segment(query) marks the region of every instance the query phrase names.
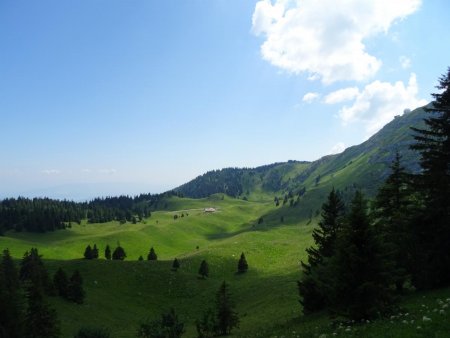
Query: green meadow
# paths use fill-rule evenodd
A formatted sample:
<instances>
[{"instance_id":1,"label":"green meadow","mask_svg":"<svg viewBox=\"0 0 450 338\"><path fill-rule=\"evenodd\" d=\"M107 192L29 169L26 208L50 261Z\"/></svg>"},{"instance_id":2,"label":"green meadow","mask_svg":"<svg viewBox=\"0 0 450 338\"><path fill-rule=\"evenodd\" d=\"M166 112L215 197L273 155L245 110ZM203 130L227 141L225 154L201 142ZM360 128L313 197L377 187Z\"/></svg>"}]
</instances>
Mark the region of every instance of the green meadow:
<instances>
[{"instance_id":1,"label":"green meadow","mask_svg":"<svg viewBox=\"0 0 450 338\"><path fill-rule=\"evenodd\" d=\"M185 325L187 337L196 337L195 322L207 308L214 307L215 293L223 280L229 282L240 320L240 328L233 331L235 337L317 337L321 336L386 337L448 337L450 333L450 310L438 302L450 303L450 290L440 290L425 294L415 294L404 297L401 304L403 313L409 312L406 325L402 317L370 323L340 328L332 327L326 313L303 318L299 302L296 282L300 276L299 262L307 257L304 249L312 245L311 233L316 220L295 222L294 216L282 223L279 217L289 213L289 207L275 207L272 200L254 202L235 199L222 195L215 195L205 199L169 198L165 210L152 212L152 216L137 224L113 222L101 224L72 224L71 228L43 234L10 232L0 239L0 248L9 248L15 258L20 259L25 251L37 247L51 273L61 266L69 273L78 268L83 276L86 295L84 304L77 305L56 297L49 298L59 315L63 337L72 337L81 326L109 327L113 337L122 338L135 337L138 324L147 318L155 318L173 306ZM119 242L128 255L125 261L105 261L103 253L107 243L114 249ZM100 252L100 260L82 260L84 250L88 244L96 244ZM237 274L237 264L241 251L245 253L249 266L247 274ZM202 259L206 259L210 269L209 279L199 279L197 272ZM158 256L158 261L137 261L141 254L145 259L152 245ZM178 258L181 264L179 271L171 271L173 258ZM431 322L421 322L424 315L430 316ZM207 213L204 208L216 208L215 212Z\"/></svg>"}]
</instances>

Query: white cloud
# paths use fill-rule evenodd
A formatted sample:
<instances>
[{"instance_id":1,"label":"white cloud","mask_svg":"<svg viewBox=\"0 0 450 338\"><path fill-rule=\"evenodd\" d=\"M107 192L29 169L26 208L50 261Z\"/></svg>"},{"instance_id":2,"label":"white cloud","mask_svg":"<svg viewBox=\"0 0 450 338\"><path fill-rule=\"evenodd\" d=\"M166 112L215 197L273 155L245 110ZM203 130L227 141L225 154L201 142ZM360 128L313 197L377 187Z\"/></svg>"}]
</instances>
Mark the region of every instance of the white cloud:
<instances>
[{"instance_id":1,"label":"white cloud","mask_svg":"<svg viewBox=\"0 0 450 338\"><path fill-rule=\"evenodd\" d=\"M45 169L44 171L43 169L41 173L48 175L57 175L61 173L61 171L57 169Z\"/></svg>"},{"instance_id":2,"label":"white cloud","mask_svg":"<svg viewBox=\"0 0 450 338\"><path fill-rule=\"evenodd\" d=\"M321 79L325 84L340 80L366 80L375 74L381 66L381 61L366 51L364 41L371 37L381 33L386 33L394 22L404 18L417 10L422 0L376 0L371 1L351 0L342 1L330 0L277 0L273 2L269 0L263 0L256 3L252 19L252 30L257 35L265 35L265 40L261 47L261 51L263 58L272 64L283 69L296 74L304 72L308 73L310 79Z\"/></svg>"},{"instance_id":3,"label":"white cloud","mask_svg":"<svg viewBox=\"0 0 450 338\"><path fill-rule=\"evenodd\" d=\"M333 146L330 151L330 154L337 154L343 152L346 148L345 144L343 142L339 142Z\"/></svg>"},{"instance_id":4,"label":"white cloud","mask_svg":"<svg viewBox=\"0 0 450 338\"><path fill-rule=\"evenodd\" d=\"M81 172L84 173L89 173L92 171L90 169L86 168L84 169L82 169Z\"/></svg>"},{"instance_id":5,"label":"white cloud","mask_svg":"<svg viewBox=\"0 0 450 338\"><path fill-rule=\"evenodd\" d=\"M352 100L359 94L359 89L356 87L348 87L350 88L346 88L335 91L329 94L325 97L325 103L330 104L334 104Z\"/></svg>"},{"instance_id":6,"label":"white cloud","mask_svg":"<svg viewBox=\"0 0 450 338\"><path fill-rule=\"evenodd\" d=\"M402 68L405 69L410 68L411 66L411 61L408 57L404 56L400 56L399 58L399 62L400 62Z\"/></svg>"},{"instance_id":7,"label":"white cloud","mask_svg":"<svg viewBox=\"0 0 450 338\"><path fill-rule=\"evenodd\" d=\"M339 116L345 124L357 121L363 121L366 126L366 131L369 137L391 120L397 115L401 115L406 109L412 109L427 104L425 100L417 98L418 90L416 76L413 72L406 87L402 80L394 83L375 81L369 84L360 92L351 106L344 106L339 112Z\"/></svg>"},{"instance_id":8,"label":"white cloud","mask_svg":"<svg viewBox=\"0 0 450 338\"><path fill-rule=\"evenodd\" d=\"M320 97L320 93L310 92L306 94L303 97L302 101L305 102L310 103L314 101L315 100Z\"/></svg>"}]
</instances>

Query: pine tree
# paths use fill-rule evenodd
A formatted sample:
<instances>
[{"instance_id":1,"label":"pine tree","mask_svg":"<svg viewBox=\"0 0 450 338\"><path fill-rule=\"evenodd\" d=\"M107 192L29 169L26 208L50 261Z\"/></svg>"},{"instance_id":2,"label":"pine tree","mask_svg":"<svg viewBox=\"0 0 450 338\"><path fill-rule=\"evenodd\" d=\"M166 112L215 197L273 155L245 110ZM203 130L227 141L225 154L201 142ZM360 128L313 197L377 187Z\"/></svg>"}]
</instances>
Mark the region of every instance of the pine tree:
<instances>
[{"instance_id":1,"label":"pine tree","mask_svg":"<svg viewBox=\"0 0 450 338\"><path fill-rule=\"evenodd\" d=\"M393 300L391 286L390 268L381 251L381 247L370 223L367 208L367 203L361 192L357 191L351 203L350 211L342 230L339 234L336 246L336 255L331 261L334 279L331 301L331 309L338 314L354 320L368 319L380 314L386 313L390 310Z\"/></svg>"},{"instance_id":2,"label":"pine tree","mask_svg":"<svg viewBox=\"0 0 450 338\"><path fill-rule=\"evenodd\" d=\"M60 335L59 323L57 319L57 315L55 310L49 307L43 296L42 291L39 286L32 283L30 283L27 290L28 305L25 316L25 329L27 338L58 338Z\"/></svg>"},{"instance_id":3,"label":"pine tree","mask_svg":"<svg viewBox=\"0 0 450 338\"><path fill-rule=\"evenodd\" d=\"M92 259L97 259L99 256L98 249L95 243L92 250Z\"/></svg>"},{"instance_id":4,"label":"pine tree","mask_svg":"<svg viewBox=\"0 0 450 338\"><path fill-rule=\"evenodd\" d=\"M36 248L31 248L30 252L26 251L20 265L20 270L19 277L22 282L26 282L33 283L37 287L48 294L50 294L52 290L52 286L49 278L48 273Z\"/></svg>"},{"instance_id":5,"label":"pine tree","mask_svg":"<svg viewBox=\"0 0 450 338\"><path fill-rule=\"evenodd\" d=\"M83 281L81 275L78 270L77 271L76 269L70 278L68 286L68 299L78 304L82 304L84 300L85 294L83 287Z\"/></svg>"},{"instance_id":6,"label":"pine tree","mask_svg":"<svg viewBox=\"0 0 450 338\"><path fill-rule=\"evenodd\" d=\"M53 284L59 296L66 298L68 297L68 293L69 281L67 275L63 269L61 268L60 268L55 272L53 280Z\"/></svg>"},{"instance_id":7,"label":"pine tree","mask_svg":"<svg viewBox=\"0 0 450 338\"><path fill-rule=\"evenodd\" d=\"M394 279L398 291L402 291L404 282L407 278L407 272L413 264L411 256L412 248L410 247L412 240L409 227L411 211L413 207L412 198L411 181L410 176L401 165L401 156L397 151L391 167L391 173L379 190L375 199L373 216L375 220L375 227L381 238L386 251L390 253L391 258L395 263Z\"/></svg>"},{"instance_id":8,"label":"pine tree","mask_svg":"<svg viewBox=\"0 0 450 338\"><path fill-rule=\"evenodd\" d=\"M342 227L343 217L345 210L345 206L338 191L333 188L328 197L327 201L322 206L322 218L318 224L318 228L314 229L312 235L316 246L306 249L308 256L308 263L301 262L303 273L302 279L298 283L298 288L301 299L300 302L303 307L303 312L306 314L321 310L326 306L329 286L327 282L330 280L329 275L329 270L327 266L329 259L334 255L337 235Z\"/></svg>"},{"instance_id":9,"label":"pine tree","mask_svg":"<svg viewBox=\"0 0 450 338\"><path fill-rule=\"evenodd\" d=\"M207 260L202 260L200 267L198 272L200 276L204 279L209 276L209 267L207 262L205 261Z\"/></svg>"},{"instance_id":10,"label":"pine tree","mask_svg":"<svg viewBox=\"0 0 450 338\"><path fill-rule=\"evenodd\" d=\"M228 284L224 281L221 285L216 295L216 310L217 326L217 330L220 335L226 335L230 334L232 329L239 326L239 319L237 314L234 310L234 304L231 298Z\"/></svg>"},{"instance_id":11,"label":"pine tree","mask_svg":"<svg viewBox=\"0 0 450 338\"><path fill-rule=\"evenodd\" d=\"M175 271L177 271L180 266L180 264L177 258L175 258L172 265L172 269Z\"/></svg>"},{"instance_id":12,"label":"pine tree","mask_svg":"<svg viewBox=\"0 0 450 338\"><path fill-rule=\"evenodd\" d=\"M111 250L109 245L107 245L105 249L105 259L110 260L111 260Z\"/></svg>"},{"instance_id":13,"label":"pine tree","mask_svg":"<svg viewBox=\"0 0 450 338\"><path fill-rule=\"evenodd\" d=\"M22 315L21 298L19 292L19 282L18 273L14 263L11 257L8 249L3 251L3 253L0 268L0 337L4 337L17 338L22 337Z\"/></svg>"},{"instance_id":14,"label":"pine tree","mask_svg":"<svg viewBox=\"0 0 450 338\"><path fill-rule=\"evenodd\" d=\"M124 249L119 245L114 251L112 255L112 259L115 260L124 260L126 258L126 254Z\"/></svg>"},{"instance_id":15,"label":"pine tree","mask_svg":"<svg viewBox=\"0 0 450 338\"><path fill-rule=\"evenodd\" d=\"M157 256L153 247L151 247L147 257L147 260L157 260Z\"/></svg>"},{"instance_id":16,"label":"pine tree","mask_svg":"<svg viewBox=\"0 0 450 338\"><path fill-rule=\"evenodd\" d=\"M88 245L85 250L84 253L84 257L85 259L89 259L89 260L93 258L93 254L92 249L90 245Z\"/></svg>"},{"instance_id":17,"label":"pine tree","mask_svg":"<svg viewBox=\"0 0 450 338\"><path fill-rule=\"evenodd\" d=\"M238 272L241 273L245 273L248 269L248 264L246 260L246 258L243 252L242 251L240 258L238 262Z\"/></svg>"},{"instance_id":18,"label":"pine tree","mask_svg":"<svg viewBox=\"0 0 450 338\"><path fill-rule=\"evenodd\" d=\"M417 249L415 253L416 269L413 273L413 283L420 289L439 287L449 285L450 281L450 252L448 248L450 241L450 129L450 66L446 74L440 77L437 88L441 91L432 95L435 101L425 109L430 115L424 121L427 128L423 129L414 128L416 144L411 147L420 153L420 163L422 170L419 174L415 176L416 188L422 198L421 202L423 207L419 212L413 224L413 228Z\"/></svg>"},{"instance_id":19,"label":"pine tree","mask_svg":"<svg viewBox=\"0 0 450 338\"><path fill-rule=\"evenodd\" d=\"M138 261L143 261L144 260L142 255L140 255L138 259Z\"/></svg>"}]
</instances>

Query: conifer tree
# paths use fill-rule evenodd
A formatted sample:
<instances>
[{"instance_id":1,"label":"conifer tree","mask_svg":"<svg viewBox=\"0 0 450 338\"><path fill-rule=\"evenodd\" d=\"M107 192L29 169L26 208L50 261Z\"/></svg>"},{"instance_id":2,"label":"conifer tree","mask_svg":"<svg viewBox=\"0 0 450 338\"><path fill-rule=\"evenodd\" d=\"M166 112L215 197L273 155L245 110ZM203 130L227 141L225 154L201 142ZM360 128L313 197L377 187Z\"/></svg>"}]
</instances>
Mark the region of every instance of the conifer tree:
<instances>
[{"instance_id":1,"label":"conifer tree","mask_svg":"<svg viewBox=\"0 0 450 338\"><path fill-rule=\"evenodd\" d=\"M140 255L138 259L138 261L143 261L144 260L142 255Z\"/></svg>"},{"instance_id":2,"label":"conifer tree","mask_svg":"<svg viewBox=\"0 0 450 338\"><path fill-rule=\"evenodd\" d=\"M175 258L172 265L172 269L175 271L177 271L180 266L180 264L177 258Z\"/></svg>"},{"instance_id":3,"label":"conifer tree","mask_svg":"<svg viewBox=\"0 0 450 338\"><path fill-rule=\"evenodd\" d=\"M95 243L92 250L92 259L97 259L99 256L98 249Z\"/></svg>"},{"instance_id":4,"label":"conifer tree","mask_svg":"<svg viewBox=\"0 0 450 338\"><path fill-rule=\"evenodd\" d=\"M105 259L110 260L111 260L111 250L109 245L107 245L105 249Z\"/></svg>"},{"instance_id":5,"label":"conifer tree","mask_svg":"<svg viewBox=\"0 0 450 338\"><path fill-rule=\"evenodd\" d=\"M14 263L11 257L8 249L3 251L3 253L0 268L0 337L4 337L17 338L22 337L22 315L21 298L19 292L19 282L18 273Z\"/></svg>"},{"instance_id":6,"label":"conifer tree","mask_svg":"<svg viewBox=\"0 0 450 338\"><path fill-rule=\"evenodd\" d=\"M20 264L20 270L19 277L21 281L33 283L36 287L49 294L52 290L51 291L52 286L49 278L48 273L36 248L31 248L30 252L25 252L24 256Z\"/></svg>"},{"instance_id":7,"label":"conifer tree","mask_svg":"<svg viewBox=\"0 0 450 338\"><path fill-rule=\"evenodd\" d=\"M119 245L118 246L114 251L112 255L112 259L115 260L124 260L126 258L126 254L124 249Z\"/></svg>"},{"instance_id":8,"label":"conifer tree","mask_svg":"<svg viewBox=\"0 0 450 338\"><path fill-rule=\"evenodd\" d=\"M184 324L179 320L178 316L172 307L167 314L163 313L161 316L161 319L151 320L141 323L138 329L137 336L141 338L178 338L182 336L185 331L184 328Z\"/></svg>"},{"instance_id":9,"label":"conifer tree","mask_svg":"<svg viewBox=\"0 0 450 338\"><path fill-rule=\"evenodd\" d=\"M238 262L238 272L241 273L245 273L248 269L248 264L246 260L246 258L243 252L242 251L240 258Z\"/></svg>"},{"instance_id":10,"label":"conifer tree","mask_svg":"<svg viewBox=\"0 0 450 338\"><path fill-rule=\"evenodd\" d=\"M204 279L209 276L209 267L207 262L205 261L207 260L202 260L200 267L198 272L200 276Z\"/></svg>"},{"instance_id":11,"label":"conifer tree","mask_svg":"<svg viewBox=\"0 0 450 338\"><path fill-rule=\"evenodd\" d=\"M77 271L76 269L70 278L68 286L68 299L78 304L82 304L84 300L85 294L83 287L83 281L81 275L78 270Z\"/></svg>"},{"instance_id":12,"label":"conifer tree","mask_svg":"<svg viewBox=\"0 0 450 338\"><path fill-rule=\"evenodd\" d=\"M84 252L84 257L85 259L89 259L89 260L93 258L93 254L92 249L90 245L90 243L86 248Z\"/></svg>"},{"instance_id":13,"label":"conifer tree","mask_svg":"<svg viewBox=\"0 0 450 338\"><path fill-rule=\"evenodd\" d=\"M64 298L67 298L68 296L69 281L67 275L63 269L61 268L57 268L59 269L55 272L53 280L53 284L55 288L58 295Z\"/></svg>"},{"instance_id":14,"label":"conifer tree","mask_svg":"<svg viewBox=\"0 0 450 338\"><path fill-rule=\"evenodd\" d=\"M234 303L231 298L231 294L229 290L229 285L224 281L221 285L216 295L216 308L217 328L218 334L222 335L226 335L230 334L232 329L239 326L239 319L237 314L234 309Z\"/></svg>"},{"instance_id":15,"label":"conifer tree","mask_svg":"<svg viewBox=\"0 0 450 338\"><path fill-rule=\"evenodd\" d=\"M361 192L357 191L351 203L349 213L342 230L339 234L336 246L336 255L331 261L334 279L331 309L338 314L354 320L368 319L380 314L387 313L391 308L393 300L391 286L390 268L381 251L381 247L369 220L367 203Z\"/></svg>"},{"instance_id":16,"label":"conifer tree","mask_svg":"<svg viewBox=\"0 0 450 338\"><path fill-rule=\"evenodd\" d=\"M438 93L432 94L434 101L425 109L430 115L424 120L426 128L422 129L414 128L416 142L411 148L420 152L420 163L422 170L415 178L416 188L421 196L422 208L419 212L413 224L413 230L417 247L415 254L416 268L413 272L413 283L420 289L439 287L450 284L450 255L448 247L450 242L450 130L450 66L446 72L439 80Z\"/></svg>"},{"instance_id":17,"label":"conifer tree","mask_svg":"<svg viewBox=\"0 0 450 338\"><path fill-rule=\"evenodd\" d=\"M147 260L157 260L157 256L153 247L151 247L147 257Z\"/></svg>"},{"instance_id":18,"label":"conifer tree","mask_svg":"<svg viewBox=\"0 0 450 338\"><path fill-rule=\"evenodd\" d=\"M326 296L329 292L329 269L327 266L329 259L334 255L337 235L342 227L345 206L338 191L333 188L329 195L327 200L322 206L322 218L318 224L318 228L314 229L312 235L316 246L306 249L308 256L308 263L301 262L303 273L302 279L298 283L298 288L301 299L300 302L303 307L303 312L306 314L321 310L326 306L327 300Z\"/></svg>"},{"instance_id":19,"label":"conifer tree","mask_svg":"<svg viewBox=\"0 0 450 338\"><path fill-rule=\"evenodd\" d=\"M30 338L58 338L60 335L59 323L57 319L56 311L50 307L44 298L41 288L32 282L28 284L27 293L28 305L25 316L25 329L26 333L25 337Z\"/></svg>"},{"instance_id":20,"label":"conifer tree","mask_svg":"<svg viewBox=\"0 0 450 338\"><path fill-rule=\"evenodd\" d=\"M404 283L407 277L407 272L413 264L411 257L412 248L410 247L412 240L409 227L411 210L413 208L412 199L411 181L410 176L401 165L401 155L396 151L395 159L390 167L392 172L378 191L374 205L375 209L373 214L376 229L380 236L386 251L390 253L391 258L395 263L394 277L397 290L401 292Z\"/></svg>"}]
</instances>

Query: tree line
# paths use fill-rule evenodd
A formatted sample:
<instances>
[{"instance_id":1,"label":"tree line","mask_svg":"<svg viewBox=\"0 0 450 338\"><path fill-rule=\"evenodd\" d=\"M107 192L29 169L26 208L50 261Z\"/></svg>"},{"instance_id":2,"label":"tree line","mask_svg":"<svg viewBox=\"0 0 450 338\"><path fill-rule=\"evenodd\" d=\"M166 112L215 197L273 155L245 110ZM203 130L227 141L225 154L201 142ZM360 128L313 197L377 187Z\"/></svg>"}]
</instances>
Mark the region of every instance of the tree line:
<instances>
[{"instance_id":1,"label":"tree line","mask_svg":"<svg viewBox=\"0 0 450 338\"><path fill-rule=\"evenodd\" d=\"M74 223L80 224L83 219L87 219L89 223L102 223L111 221L130 222L135 223L151 216L151 211L165 206L164 201L165 198L177 194L176 192L169 192L161 194L143 194L133 197L125 196L98 198L92 200L88 202L78 202L63 200L57 200L46 198L35 198L31 199L22 197L14 198L8 198L0 201L0 237L5 231L12 230L16 231L43 232L52 231L69 227Z\"/></svg>"},{"instance_id":2,"label":"tree line","mask_svg":"<svg viewBox=\"0 0 450 338\"><path fill-rule=\"evenodd\" d=\"M327 309L333 316L341 316L355 320L364 320L388 314L394 310L396 297L407 287L422 290L444 287L450 285L450 89L450 67L447 74L441 77L437 88L442 91L433 95L435 101L425 109L430 115L424 120L426 129L413 128L415 143L410 147L419 152L421 171L417 174L408 173L401 163L401 155L397 153L391 167L391 173L379 190L373 202L369 204L361 192L357 191L349 205L345 205L339 192L333 189L322 207L322 218L312 235L316 246L307 249L307 262L301 262L303 277L298 283L299 298L305 314Z\"/></svg>"}]
</instances>

